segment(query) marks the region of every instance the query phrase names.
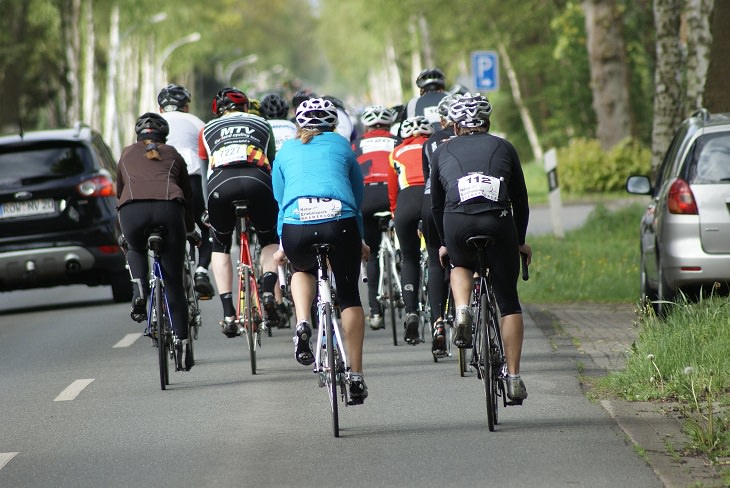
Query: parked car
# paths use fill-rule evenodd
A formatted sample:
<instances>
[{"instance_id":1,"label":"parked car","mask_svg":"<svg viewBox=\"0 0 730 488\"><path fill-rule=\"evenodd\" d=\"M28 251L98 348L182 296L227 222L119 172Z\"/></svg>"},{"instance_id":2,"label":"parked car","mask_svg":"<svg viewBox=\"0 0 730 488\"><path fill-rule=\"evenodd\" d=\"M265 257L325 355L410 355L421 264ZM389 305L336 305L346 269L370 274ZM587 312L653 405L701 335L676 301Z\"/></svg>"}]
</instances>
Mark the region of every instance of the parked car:
<instances>
[{"instance_id":1,"label":"parked car","mask_svg":"<svg viewBox=\"0 0 730 488\"><path fill-rule=\"evenodd\" d=\"M629 193L650 195L652 198L640 222L641 274L641 294L654 302L654 307L659 315L663 315L680 290L691 298L704 289L706 293L718 282L725 290L730 279L730 113L713 115L703 108L681 123L659 168L653 184L647 176L633 175L627 179L626 188Z\"/></svg>"},{"instance_id":2,"label":"parked car","mask_svg":"<svg viewBox=\"0 0 730 488\"><path fill-rule=\"evenodd\" d=\"M119 231L116 208L116 162L99 133L82 124L70 129L29 132L18 135L0 137L0 291L7 291L76 284L111 286L113 299L117 302L131 301L132 289L124 255L118 244Z\"/></svg>"}]
</instances>

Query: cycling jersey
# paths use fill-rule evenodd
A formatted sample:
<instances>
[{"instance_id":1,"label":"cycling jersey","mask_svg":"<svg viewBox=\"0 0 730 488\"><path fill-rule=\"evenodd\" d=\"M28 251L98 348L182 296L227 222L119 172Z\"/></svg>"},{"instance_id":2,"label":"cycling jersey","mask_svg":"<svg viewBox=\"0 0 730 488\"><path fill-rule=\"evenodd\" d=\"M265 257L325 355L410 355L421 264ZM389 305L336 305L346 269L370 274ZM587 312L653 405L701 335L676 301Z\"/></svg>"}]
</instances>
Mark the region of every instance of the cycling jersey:
<instances>
[{"instance_id":1,"label":"cycling jersey","mask_svg":"<svg viewBox=\"0 0 730 488\"><path fill-rule=\"evenodd\" d=\"M419 135L414 137L407 138L400 144L394 148L390 155L390 166L388 182L388 190L391 209L391 212L395 212L397 202L398 192L410 186L423 186L425 182L424 180L422 164L422 147L428 138Z\"/></svg>"},{"instance_id":2,"label":"cycling jersey","mask_svg":"<svg viewBox=\"0 0 730 488\"><path fill-rule=\"evenodd\" d=\"M166 143L176 148L178 152L182 155L187 165L189 175L200 175L202 165L199 153L199 134L205 123L196 116L190 113L179 111L172 111L159 114L168 122L169 128L169 133Z\"/></svg>"},{"instance_id":3,"label":"cycling jersey","mask_svg":"<svg viewBox=\"0 0 730 488\"><path fill-rule=\"evenodd\" d=\"M272 128L275 140L276 151L278 152L285 141L296 137L297 129L295 124L289 120L279 119L269 119L268 121Z\"/></svg>"},{"instance_id":4,"label":"cycling jersey","mask_svg":"<svg viewBox=\"0 0 730 488\"><path fill-rule=\"evenodd\" d=\"M443 128L441 128L431 135L423 146L423 171L425 182L424 194L430 194L430 164L433 154L438 146L451 138L455 137L453 125Z\"/></svg>"},{"instance_id":5,"label":"cycling jersey","mask_svg":"<svg viewBox=\"0 0 730 488\"><path fill-rule=\"evenodd\" d=\"M403 120L420 115L425 116L432 124L437 131L440 126L440 116L438 110L438 103L448 94L443 91L429 91L418 97L414 97L407 103L405 113Z\"/></svg>"},{"instance_id":6,"label":"cycling jersey","mask_svg":"<svg viewBox=\"0 0 730 488\"><path fill-rule=\"evenodd\" d=\"M389 158L391 153L400 139L392 135L388 129L374 129L366 132L352 144L352 148L355 153L363 175L366 184L377 183L384 183L388 181L388 177L390 164Z\"/></svg>"},{"instance_id":7,"label":"cycling jersey","mask_svg":"<svg viewBox=\"0 0 730 488\"><path fill-rule=\"evenodd\" d=\"M201 132L199 147L199 154L201 158L208 160L210 169L219 169L224 166L245 164L263 167L268 171L276 153L275 138L270 124L264 118L251 114L239 112L225 114L207 123Z\"/></svg>"}]
</instances>

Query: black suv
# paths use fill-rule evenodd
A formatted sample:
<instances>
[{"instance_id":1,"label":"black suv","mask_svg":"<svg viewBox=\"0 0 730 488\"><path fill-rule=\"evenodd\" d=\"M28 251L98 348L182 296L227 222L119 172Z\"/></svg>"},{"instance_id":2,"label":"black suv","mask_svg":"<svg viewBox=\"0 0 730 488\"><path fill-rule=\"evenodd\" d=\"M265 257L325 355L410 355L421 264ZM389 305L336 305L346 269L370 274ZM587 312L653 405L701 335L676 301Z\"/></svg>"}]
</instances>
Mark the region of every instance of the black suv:
<instances>
[{"instance_id":1,"label":"black suv","mask_svg":"<svg viewBox=\"0 0 730 488\"><path fill-rule=\"evenodd\" d=\"M72 129L30 132L19 135L0 137L0 291L6 291L75 284L98 285L111 285L113 298L117 302L131 301L132 289L124 255L118 244L119 231L116 208L116 162L99 133L82 124L78 124Z\"/></svg>"}]
</instances>

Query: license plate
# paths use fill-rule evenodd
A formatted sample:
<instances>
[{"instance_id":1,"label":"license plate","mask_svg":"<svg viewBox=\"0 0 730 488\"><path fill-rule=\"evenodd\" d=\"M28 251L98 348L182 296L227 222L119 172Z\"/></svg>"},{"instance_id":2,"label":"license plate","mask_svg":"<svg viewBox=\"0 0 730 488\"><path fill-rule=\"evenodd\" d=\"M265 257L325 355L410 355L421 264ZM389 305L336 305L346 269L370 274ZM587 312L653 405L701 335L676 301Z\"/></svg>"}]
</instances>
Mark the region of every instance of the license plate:
<instances>
[{"instance_id":1,"label":"license plate","mask_svg":"<svg viewBox=\"0 0 730 488\"><path fill-rule=\"evenodd\" d=\"M38 199L40 200L35 200L15 202L9 202L0 204L0 219L4 219L29 216L55 214L56 211L54 201L53 199Z\"/></svg>"}]
</instances>

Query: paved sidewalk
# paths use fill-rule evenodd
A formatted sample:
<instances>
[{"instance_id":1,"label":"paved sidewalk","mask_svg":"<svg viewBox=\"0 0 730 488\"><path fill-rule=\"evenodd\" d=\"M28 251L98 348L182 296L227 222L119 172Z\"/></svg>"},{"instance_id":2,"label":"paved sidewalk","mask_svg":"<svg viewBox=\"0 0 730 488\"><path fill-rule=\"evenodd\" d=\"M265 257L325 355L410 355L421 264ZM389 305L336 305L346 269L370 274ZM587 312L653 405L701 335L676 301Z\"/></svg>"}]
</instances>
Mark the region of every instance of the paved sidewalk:
<instances>
[{"instance_id":1,"label":"paved sidewalk","mask_svg":"<svg viewBox=\"0 0 730 488\"><path fill-rule=\"evenodd\" d=\"M592 376L623 368L627 351L636 338L638 330L634 325L636 317L633 304L578 304L547 305L537 304L523 306L526 312L558 349L574 351L577 366L583 375ZM713 487L724 486L716 468L706 464L704 459L695 457L683 457L679 455L689 438L681 432L682 422L669 403L631 402L615 399L607 399L600 402L611 417L615 419L637 451L651 466L664 485L669 488L684 488L692 486Z\"/></svg>"}]
</instances>

